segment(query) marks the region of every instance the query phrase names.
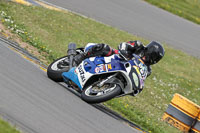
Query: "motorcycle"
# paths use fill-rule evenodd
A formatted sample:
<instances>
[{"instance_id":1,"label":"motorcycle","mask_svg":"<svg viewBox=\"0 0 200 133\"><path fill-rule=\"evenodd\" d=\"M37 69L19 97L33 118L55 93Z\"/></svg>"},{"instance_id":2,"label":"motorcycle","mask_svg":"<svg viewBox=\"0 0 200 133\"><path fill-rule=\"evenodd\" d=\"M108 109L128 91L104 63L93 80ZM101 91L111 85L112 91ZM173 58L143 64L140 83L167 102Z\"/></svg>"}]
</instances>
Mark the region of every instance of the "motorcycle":
<instances>
[{"instance_id":1,"label":"motorcycle","mask_svg":"<svg viewBox=\"0 0 200 133\"><path fill-rule=\"evenodd\" d=\"M131 95L136 92L140 90L143 86L144 82L144 76L147 75L147 68L142 61L139 56L133 54L133 58L130 60L126 59L122 54L116 54L106 57L91 57L84 60L78 65L74 64L73 58L74 56L84 51L81 48L77 49L76 44L72 43L68 45L68 49L67 56L62 57L54 61L48 66L47 73L48 77L56 82L60 82L64 81L68 85L80 93L81 93L81 98L85 101L89 103L97 103L104 102L113 98L122 96L127 95Z\"/></svg>"}]
</instances>

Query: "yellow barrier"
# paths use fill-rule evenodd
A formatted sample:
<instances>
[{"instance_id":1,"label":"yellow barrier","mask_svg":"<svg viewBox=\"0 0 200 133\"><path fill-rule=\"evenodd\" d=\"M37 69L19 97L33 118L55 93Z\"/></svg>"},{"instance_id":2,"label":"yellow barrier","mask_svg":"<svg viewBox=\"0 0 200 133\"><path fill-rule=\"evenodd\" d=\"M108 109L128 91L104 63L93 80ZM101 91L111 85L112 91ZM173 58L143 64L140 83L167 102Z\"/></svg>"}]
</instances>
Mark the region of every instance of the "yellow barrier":
<instances>
[{"instance_id":1,"label":"yellow barrier","mask_svg":"<svg viewBox=\"0 0 200 133\"><path fill-rule=\"evenodd\" d=\"M178 94L175 94L172 100L163 116L163 120L167 122L180 130L184 132L195 132L200 133L200 106L199 106L191 101L182 96Z\"/></svg>"},{"instance_id":2,"label":"yellow barrier","mask_svg":"<svg viewBox=\"0 0 200 133\"><path fill-rule=\"evenodd\" d=\"M22 4L30 6L31 4L28 2L24 0L12 0L12 1Z\"/></svg>"}]
</instances>

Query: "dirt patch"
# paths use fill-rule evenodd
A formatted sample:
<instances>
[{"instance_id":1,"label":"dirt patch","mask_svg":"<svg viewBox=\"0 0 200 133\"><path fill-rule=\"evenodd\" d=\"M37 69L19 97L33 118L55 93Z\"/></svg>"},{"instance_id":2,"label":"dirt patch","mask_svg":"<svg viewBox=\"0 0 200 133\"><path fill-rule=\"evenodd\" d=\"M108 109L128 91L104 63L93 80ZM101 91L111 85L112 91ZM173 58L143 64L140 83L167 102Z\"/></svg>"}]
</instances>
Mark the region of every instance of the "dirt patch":
<instances>
[{"instance_id":1,"label":"dirt patch","mask_svg":"<svg viewBox=\"0 0 200 133\"><path fill-rule=\"evenodd\" d=\"M19 43L19 46L26 50L31 54L38 58L38 60L39 58L41 62L45 64L49 64L48 63L45 57L45 56L49 55L48 54L44 52L40 52L38 49L27 43L22 41L19 36L13 33L8 29L0 22L0 33L9 40L11 40L17 43L18 45Z\"/></svg>"}]
</instances>

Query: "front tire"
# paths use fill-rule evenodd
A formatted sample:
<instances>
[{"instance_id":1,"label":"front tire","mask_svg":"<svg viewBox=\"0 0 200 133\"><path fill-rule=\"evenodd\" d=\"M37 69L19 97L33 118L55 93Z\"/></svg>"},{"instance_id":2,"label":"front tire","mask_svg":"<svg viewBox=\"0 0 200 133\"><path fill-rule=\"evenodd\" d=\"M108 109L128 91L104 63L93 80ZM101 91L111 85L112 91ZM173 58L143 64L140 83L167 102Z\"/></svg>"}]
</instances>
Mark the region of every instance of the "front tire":
<instances>
[{"instance_id":1,"label":"front tire","mask_svg":"<svg viewBox=\"0 0 200 133\"><path fill-rule=\"evenodd\" d=\"M89 103L97 103L104 102L113 98L121 93L121 89L119 85L118 84L114 84L108 83L103 85L103 90L98 90L94 88L100 88L95 84L91 85L84 89L81 94L81 98L85 101Z\"/></svg>"},{"instance_id":2,"label":"front tire","mask_svg":"<svg viewBox=\"0 0 200 133\"><path fill-rule=\"evenodd\" d=\"M63 81L62 74L63 72L67 72L69 69L69 64L67 64L68 58L68 56L63 56L65 57L62 57L52 62L48 67L47 72L47 76L51 79L56 82L61 82ZM65 61L65 63L62 62Z\"/></svg>"}]
</instances>

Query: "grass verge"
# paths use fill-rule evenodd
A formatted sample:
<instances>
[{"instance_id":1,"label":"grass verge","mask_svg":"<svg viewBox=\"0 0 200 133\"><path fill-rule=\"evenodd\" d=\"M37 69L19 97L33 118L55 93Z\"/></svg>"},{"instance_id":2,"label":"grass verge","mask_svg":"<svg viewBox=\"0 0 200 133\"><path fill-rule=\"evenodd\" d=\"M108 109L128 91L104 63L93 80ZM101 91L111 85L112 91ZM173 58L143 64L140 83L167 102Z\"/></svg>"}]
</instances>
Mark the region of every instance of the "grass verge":
<instances>
[{"instance_id":1,"label":"grass verge","mask_svg":"<svg viewBox=\"0 0 200 133\"><path fill-rule=\"evenodd\" d=\"M0 133L20 133L20 132L6 122L4 121L0 118Z\"/></svg>"},{"instance_id":2,"label":"grass verge","mask_svg":"<svg viewBox=\"0 0 200 133\"><path fill-rule=\"evenodd\" d=\"M161 8L170 12L184 18L194 22L198 24L200 24L200 0L144 0L146 1Z\"/></svg>"},{"instance_id":3,"label":"grass verge","mask_svg":"<svg viewBox=\"0 0 200 133\"><path fill-rule=\"evenodd\" d=\"M56 58L66 54L67 46L68 43L73 42L77 43L79 47L84 46L89 42L93 42L106 43L110 45L114 48L117 48L118 44L123 41L136 40L141 40L146 45L149 41L111 27L99 23L87 18L68 12L60 12L33 6L26 6L0 0L0 21L14 33L18 35L24 41L37 48L42 52L46 52L45 56L49 63ZM128 96L111 100L105 103L104 104L140 126L149 132L160 133L175 133L180 131L170 126L162 121L161 118L174 94L174 93L178 93L188 98L194 102L200 105L200 94L199 96L200 88L200 60L190 56L180 51L171 48L165 45L166 53L164 59L152 67L153 71L151 76L146 81L144 91L136 97Z\"/></svg>"}]
</instances>

